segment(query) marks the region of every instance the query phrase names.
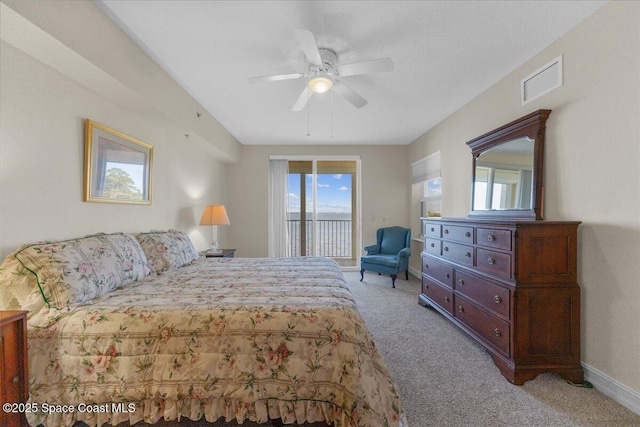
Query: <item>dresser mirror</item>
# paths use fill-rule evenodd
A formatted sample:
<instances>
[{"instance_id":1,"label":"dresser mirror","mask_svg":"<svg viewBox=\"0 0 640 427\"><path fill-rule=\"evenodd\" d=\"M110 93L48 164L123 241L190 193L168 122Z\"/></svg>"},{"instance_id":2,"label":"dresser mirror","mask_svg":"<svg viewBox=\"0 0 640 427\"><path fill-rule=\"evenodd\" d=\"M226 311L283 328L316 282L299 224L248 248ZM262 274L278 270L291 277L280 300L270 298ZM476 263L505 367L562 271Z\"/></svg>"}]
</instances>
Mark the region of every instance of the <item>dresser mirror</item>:
<instances>
[{"instance_id":1,"label":"dresser mirror","mask_svg":"<svg viewBox=\"0 0 640 427\"><path fill-rule=\"evenodd\" d=\"M540 220L543 216L543 172L545 124L551 110L539 110L472 140L466 143L471 148L473 158L471 211L468 217L506 218Z\"/></svg>"}]
</instances>

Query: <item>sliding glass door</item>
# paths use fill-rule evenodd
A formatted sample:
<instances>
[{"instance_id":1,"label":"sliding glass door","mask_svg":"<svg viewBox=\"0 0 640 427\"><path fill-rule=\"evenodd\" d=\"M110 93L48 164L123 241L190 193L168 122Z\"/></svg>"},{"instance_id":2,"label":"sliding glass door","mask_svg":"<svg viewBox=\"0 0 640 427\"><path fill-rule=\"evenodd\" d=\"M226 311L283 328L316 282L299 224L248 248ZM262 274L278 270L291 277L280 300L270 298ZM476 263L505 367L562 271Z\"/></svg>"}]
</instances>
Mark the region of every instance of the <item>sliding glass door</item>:
<instances>
[{"instance_id":1,"label":"sliding glass door","mask_svg":"<svg viewBox=\"0 0 640 427\"><path fill-rule=\"evenodd\" d=\"M339 160L290 160L288 167L288 208L287 218L290 256L324 256L332 258L344 267L357 267L357 260L359 235L358 230L358 160Z\"/></svg>"}]
</instances>

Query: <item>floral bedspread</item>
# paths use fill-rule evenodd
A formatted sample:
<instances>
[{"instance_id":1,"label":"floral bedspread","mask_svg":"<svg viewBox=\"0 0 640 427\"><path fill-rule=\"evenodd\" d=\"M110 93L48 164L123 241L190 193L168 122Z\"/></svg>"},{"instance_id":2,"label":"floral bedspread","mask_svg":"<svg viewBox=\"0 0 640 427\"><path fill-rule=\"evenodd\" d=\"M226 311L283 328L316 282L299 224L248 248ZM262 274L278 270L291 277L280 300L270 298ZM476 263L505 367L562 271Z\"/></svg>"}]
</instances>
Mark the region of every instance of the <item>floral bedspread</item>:
<instances>
[{"instance_id":1,"label":"floral bedspread","mask_svg":"<svg viewBox=\"0 0 640 427\"><path fill-rule=\"evenodd\" d=\"M115 424L125 421L154 423L160 419L171 420L184 417L214 421L221 417L241 423L246 419L259 422L280 418L286 423L325 421L340 426L407 426L396 388L335 262L322 258L253 259L234 258L200 259L195 264L172 270L163 275L148 277L79 306L63 310L46 309L29 320L30 404L39 411L26 414L31 425L70 426L78 419L92 425Z\"/></svg>"}]
</instances>

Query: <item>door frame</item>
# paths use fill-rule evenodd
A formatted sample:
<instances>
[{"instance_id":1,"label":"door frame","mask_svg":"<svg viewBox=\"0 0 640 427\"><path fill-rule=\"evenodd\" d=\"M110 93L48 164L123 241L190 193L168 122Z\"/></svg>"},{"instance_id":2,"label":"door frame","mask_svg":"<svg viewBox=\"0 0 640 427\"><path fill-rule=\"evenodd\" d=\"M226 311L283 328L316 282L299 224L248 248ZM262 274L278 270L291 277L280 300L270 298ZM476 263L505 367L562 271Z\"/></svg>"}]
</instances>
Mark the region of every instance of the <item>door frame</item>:
<instances>
[{"instance_id":1,"label":"door frame","mask_svg":"<svg viewBox=\"0 0 640 427\"><path fill-rule=\"evenodd\" d=\"M317 178L316 161L356 161L356 177L355 200L355 204L357 212L352 225L352 232L356 232L355 239L355 247L352 248L352 255L355 261L355 266L342 266L343 271L359 271L358 255L362 252L358 249L362 247L362 202L361 191L362 187L361 170L361 159L360 155L269 155L269 160L306 161L311 161L313 165L312 167L314 184L312 188L314 192L312 200L314 204L318 202L315 196L316 187L314 182ZM313 244L315 244L315 234L313 237Z\"/></svg>"}]
</instances>

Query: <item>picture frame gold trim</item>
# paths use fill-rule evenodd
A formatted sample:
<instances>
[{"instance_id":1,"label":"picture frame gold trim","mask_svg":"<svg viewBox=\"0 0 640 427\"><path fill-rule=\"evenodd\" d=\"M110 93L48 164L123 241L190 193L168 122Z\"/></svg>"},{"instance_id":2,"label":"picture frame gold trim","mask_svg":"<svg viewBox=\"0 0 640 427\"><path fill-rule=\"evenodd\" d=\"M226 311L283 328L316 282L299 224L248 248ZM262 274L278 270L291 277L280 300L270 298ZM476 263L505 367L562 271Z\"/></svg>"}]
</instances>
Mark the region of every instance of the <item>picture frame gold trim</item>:
<instances>
[{"instance_id":1,"label":"picture frame gold trim","mask_svg":"<svg viewBox=\"0 0 640 427\"><path fill-rule=\"evenodd\" d=\"M150 205L152 200L152 182L153 146L102 124L93 121L87 118L85 122L84 190L83 195L84 202Z\"/></svg>"}]
</instances>

